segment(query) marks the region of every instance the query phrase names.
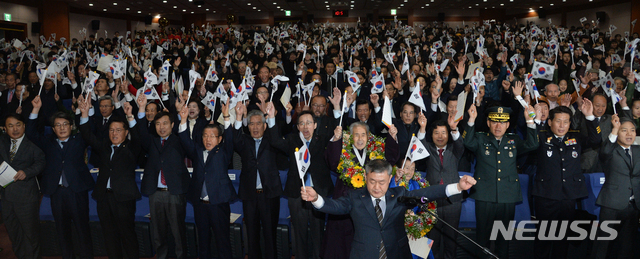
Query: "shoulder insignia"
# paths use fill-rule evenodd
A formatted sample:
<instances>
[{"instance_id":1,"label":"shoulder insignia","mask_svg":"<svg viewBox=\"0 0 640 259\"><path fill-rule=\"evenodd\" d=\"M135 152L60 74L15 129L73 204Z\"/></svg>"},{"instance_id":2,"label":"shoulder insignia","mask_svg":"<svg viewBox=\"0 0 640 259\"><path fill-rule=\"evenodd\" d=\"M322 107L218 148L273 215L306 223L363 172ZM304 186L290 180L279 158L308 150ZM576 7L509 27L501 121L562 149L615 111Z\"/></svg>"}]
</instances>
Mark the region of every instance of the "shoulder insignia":
<instances>
[{"instance_id":1,"label":"shoulder insignia","mask_svg":"<svg viewBox=\"0 0 640 259\"><path fill-rule=\"evenodd\" d=\"M580 130L570 130L567 132L576 133L580 133Z\"/></svg>"},{"instance_id":2,"label":"shoulder insignia","mask_svg":"<svg viewBox=\"0 0 640 259\"><path fill-rule=\"evenodd\" d=\"M602 133L601 132L601 130L600 125L599 127L598 125L596 129L598 134Z\"/></svg>"}]
</instances>

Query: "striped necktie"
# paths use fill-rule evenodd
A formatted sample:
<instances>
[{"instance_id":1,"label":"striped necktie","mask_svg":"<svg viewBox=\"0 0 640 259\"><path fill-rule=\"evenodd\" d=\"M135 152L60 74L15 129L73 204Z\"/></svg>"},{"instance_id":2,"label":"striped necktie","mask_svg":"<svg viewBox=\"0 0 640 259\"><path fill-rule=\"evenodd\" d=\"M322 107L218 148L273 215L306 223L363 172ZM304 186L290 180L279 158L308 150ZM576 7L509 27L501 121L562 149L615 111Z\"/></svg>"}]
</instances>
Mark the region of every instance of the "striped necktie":
<instances>
[{"instance_id":1,"label":"striped necktie","mask_svg":"<svg viewBox=\"0 0 640 259\"><path fill-rule=\"evenodd\" d=\"M376 203L375 208L376 214L380 225L382 226L383 219L383 215L382 210L380 206L381 199L377 198L379 199L375 199ZM379 259L387 259L386 250L385 251L384 241L382 240L380 241L379 254Z\"/></svg>"}]
</instances>

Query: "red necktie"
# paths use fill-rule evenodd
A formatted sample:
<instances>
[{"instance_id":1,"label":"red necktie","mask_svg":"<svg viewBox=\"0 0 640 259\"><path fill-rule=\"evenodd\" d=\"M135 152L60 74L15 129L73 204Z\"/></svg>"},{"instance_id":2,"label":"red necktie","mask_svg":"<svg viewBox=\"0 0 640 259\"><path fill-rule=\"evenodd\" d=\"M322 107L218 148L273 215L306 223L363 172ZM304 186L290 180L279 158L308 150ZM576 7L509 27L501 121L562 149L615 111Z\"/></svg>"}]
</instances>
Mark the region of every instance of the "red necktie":
<instances>
[{"instance_id":1,"label":"red necktie","mask_svg":"<svg viewBox=\"0 0 640 259\"><path fill-rule=\"evenodd\" d=\"M444 149L438 149L439 156L440 162L441 160L441 165L443 165L443 155ZM441 185L443 184L443 180L441 177L440 183Z\"/></svg>"},{"instance_id":2,"label":"red necktie","mask_svg":"<svg viewBox=\"0 0 640 259\"><path fill-rule=\"evenodd\" d=\"M161 181L162 185L166 185L166 183L164 175L162 170L162 168L160 172L161 174ZM164 146L165 140L166 139L162 139L161 141L161 145Z\"/></svg>"}]
</instances>

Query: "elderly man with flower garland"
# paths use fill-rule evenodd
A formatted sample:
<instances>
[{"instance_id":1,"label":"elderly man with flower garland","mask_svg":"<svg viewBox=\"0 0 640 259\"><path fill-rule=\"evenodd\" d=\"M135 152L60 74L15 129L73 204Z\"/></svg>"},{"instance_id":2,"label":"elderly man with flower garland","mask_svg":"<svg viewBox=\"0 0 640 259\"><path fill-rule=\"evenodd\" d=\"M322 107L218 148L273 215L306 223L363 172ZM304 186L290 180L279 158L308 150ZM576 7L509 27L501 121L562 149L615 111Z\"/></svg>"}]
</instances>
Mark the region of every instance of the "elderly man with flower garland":
<instances>
[{"instance_id":1,"label":"elderly man with flower garland","mask_svg":"<svg viewBox=\"0 0 640 259\"><path fill-rule=\"evenodd\" d=\"M469 176L464 176L455 184L433 186L411 191L407 191L404 187L388 188L392 177L392 165L382 159L376 159L366 163L366 188L357 189L338 199L327 199L318 194L313 187L300 188L302 200L311 202L315 208L324 213L340 215L350 214L354 221L355 234L349 258L410 258L411 254L405 229L404 222L406 210L411 208L415 205L399 203L398 198L402 196L412 196L425 197L431 200L457 195L476 184L476 180Z\"/></svg>"},{"instance_id":2,"label":"elderly man with flower garland","mask_svg":"<svg viewBox=\"0 0 640 259\"><path fill-rule=\"evenodd\" d=\"M335 199L345 196L353 190L364 186L364 171L365 163L374 159L385 159L394 165L399 158L399 146L397 140L397 129L391 124L387 138L376 137L372 134L367 123L363 122L353 122L349 128L349 134L343 133L341 125L334 130L334 136L329 143L325 152L325 157L331 171L336 172L339 178L334 189L333 195ZM349 215L329 215L323 241L323 258L348 258L354 234L353 222Z\"/></svg>"},{"instance_id":3,"label":"elderly man with flower garland","mask_svg":"<svg viewBox=\"0 0 640 259\"><path fill-rule=\"evenodd\" d=\"M471 191L471 198L476 199L476 206L475 213L477 221L477 242L488 249L490 242L490 235L495 221L502 221L503 225L508 226L509 222L515 218L515 203L522 201L520 185L516 165L516 159L518 154L532 151L538 149L538 133L533 119L529 114L536 115L530 104L524 111L527 125L526 139L524 140L514 134L507 134L511 109L507 107L494 106L488 109L487 124L489 128L489 133L475 132L475 122L477 115L476 106L472 105L468 111L469 115L469 120L462 135L464 139L464 145L476 155L476 168L474 176L478 183ZM496 254L500 258L508 258L509 244L502 235L498 235L495 245ZM486 255L480 254L481 258Z\"/></svg>"}]
</instances>

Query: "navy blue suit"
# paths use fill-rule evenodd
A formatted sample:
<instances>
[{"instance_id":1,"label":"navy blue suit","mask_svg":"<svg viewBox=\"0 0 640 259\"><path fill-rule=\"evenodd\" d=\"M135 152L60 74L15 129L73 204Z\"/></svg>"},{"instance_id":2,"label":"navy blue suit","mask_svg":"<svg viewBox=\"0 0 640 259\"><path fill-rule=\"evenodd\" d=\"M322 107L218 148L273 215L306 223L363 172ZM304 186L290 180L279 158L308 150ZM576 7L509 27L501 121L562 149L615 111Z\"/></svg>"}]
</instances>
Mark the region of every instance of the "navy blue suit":
<instances>
[{"instance_id":1,"label":"navy blue suit","mask_svg":"<svg viewBox=\"0 0 640 259\"><path fill-rule=\"evenodd\" d=\"M230 128L224 131L223 141L208 152L208 156L206 160L204 158L205 149L201 140L191 140L188 130L178 133L188 157L193 161L193 172L188 191L187 198L193 205L196 224L198 229L199 245L199 258L211 258L210 246L211 242L211 229L212 227L218 246L218 258L232 258L231 250L226 248L231 247L230 240L230 229L229 225L230 213L230 202L238 198L232 183L228 175L228 165L232 158L233 152L233 133ZM206 190L210 201L205 201L201 200L203 185L206 185Z\"/></svg>"},{"instance_id":2,"label":"navy blue suit","mask_svg":"<svg viewBox=\"0 0 640 259\"><path fill-rule=\"evenodd\" d=\"M383 220L381 225L378 221L371 195L366 188L357 189L338 199L324 199L324 206L317 210L330 214L335 214L339 215L348 214L354 219L355 234L351 249L350 258L379 258L380 240L383 240L386 252L388 258L412 258L407 236L404 226L405 211L414 207L414 205L400 203L396 202L399 196L408 196L427 197L431 200L446 197L445 189L446 185L437 185L426 188L408 191L403 187L389 188L385 195L386 207Z\"/></svg>"},{"instance_id":3,"label":"navy blue suit","mask_svg":"<svg viewBox=\"0 0 640 259\"><path fill-rule=\"evenodd\" d=\"M79 243L80 247L76 247L78 255L82 258L92 258L93 254L89 224L89 201L88 191L94 188L95 182L85 162L84 156L87 145L79 133L69 136L62 149L55 134L44 136L36 131L38 119L30 119L27 124L26 131L28 138L41 148L45 154L46 165L40 184L42 193L51 197L51 209L55 221L63 258L73 258L74 254L73 244L70 230L74 224L78 231L79 239L85 241ZM67 186L59 185L63 171L67 182Z\"/></svg>"}]
</instances>

